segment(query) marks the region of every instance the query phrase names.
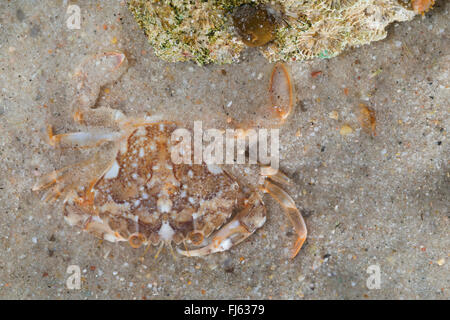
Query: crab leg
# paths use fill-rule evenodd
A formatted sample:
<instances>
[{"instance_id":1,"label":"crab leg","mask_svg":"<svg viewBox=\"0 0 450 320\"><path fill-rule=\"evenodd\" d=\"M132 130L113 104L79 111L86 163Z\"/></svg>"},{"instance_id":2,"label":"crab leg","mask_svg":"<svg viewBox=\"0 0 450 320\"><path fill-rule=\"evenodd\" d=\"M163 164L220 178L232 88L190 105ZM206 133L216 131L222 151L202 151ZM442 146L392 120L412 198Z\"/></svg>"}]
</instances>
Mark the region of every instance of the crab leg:
<instances>
[{"instance_id":1,"label":"crab leg","mask_svg":"<svg viewBox=\"0 0 450 320\"><path fill-rule=\"evenodd\" d=\"M270 166L261 166L261 174L265 179L269 178L275 182L277 182L286 185L292 185L292 183L289 177L287 177L284 173L279 170L275 169Z\"/></svg>"},{"instance_id":2,"label":"crab leg","mask_svg":"<svg viewBox=\"0 0 450 320\"><path fill-rule=\"evenodd\" d=\"M124 122L128 120L122 111L106 107L93 108L82 107L75 110L73 114L73 118L75 122L85 125L102 126L109 127L120 126Z\"/></svg>"},{"instance_id":3,"label":"crab leg","mask_svg":"<svg viewBox=\"0 0 450 320\"><path fill-rule=\"evenodd\" d=\"M256 193L250 197L248 206L241 211L227 224L220 229L213 237L211 243L202 248L190 250L191 249L182 250L177 248L178 253L187 256L201 256L213 253L225 251L238 244L244 240L252 234L266 222L265 208L262 202L257 195Z\"/></svg>"},{"instance_id":4,"label":"crab leg","mask_svg":"<svg viewBox=\"0 0 450 320\"><path fill-rule=\"evenodd\" d=\"M108 52L88 57L76 70L74 76L77 81L77 96L74 102L78 104L82 107L90 107L94 105L100 92L101 87L114 81L118 80L127 68L127 60L125 54L118 52Z\"/></svg>"},{"instance_id":5,"label":"crab leg","mask_svg":"<svg viewBox=\"0 0 450 320\"><path fill-rule=\"evenodd\" d=\"M58 170L54 171L41 177L37 183L33 186L32 191L40 191L45 189L49 189L43 194L42 200L46 202L51 202L55 201L70 191L74 184L68 184L72 175L71 175L69 170L72 166Z\"/></svg>"},{"instance_id":6,"label":"crab leg","mask_svg":"<svg viewBox=\"0 0 450 320\"><path fill-rule=\"evenodd\" d=\"M187 256L202 256L207 255L213 253L225 251L229 249L233 246L241 242L253 233L250 232L243 226L239 220L234 220L229 223L220 229L213 238L211 243L204 247L197 249L189 250L191 249L183 250L177 248L178 253Z\"/></svg>"},{"instance_id":7,"label":"crab leg","mask_svg":"<svg viewBox=\"0 0 450 320\"><path fill-rule=\"evenodd\" d=\"M84 148L88 148L95 147L106 142L111 141L115 141L119 140L122 134L118 132L79 132L63 134L54 135L52 127L48 126L47 130L49 142L52 146L67 146Z\"/></svg>"},{"instance_id":8,"label":"crab leg","mask_svg":"<svg viewBox=\"0 0 450 320\"><path fill-rule=\"evenodd\" d=\"M291 258L293 258L297 255L306 239L307 235L307 230L306 225L302 216L300 212L297 208L292 198L282 189L268 180L266 180L264 184L263 190L271 195L275 199L280 203L289 219L293 225L294 229L297 234L298 238L292 249Z\"/></svg>"},{"instance_id":9,"label":"crab leg","mask_svg":"<svg viewBox=\"0 0 450 320\"><path fill-rule=\"evenodd\" d=\"M72 191L74 191L74 186L81 186L85 188L89 188L89 185L92 185L92 181L96 181L97 177L104 172L105 168L108 168L108 160L103 158L100 151L91 158L87 160L73 164L47 174L39 178L39 179L32 189L34 191L40 191L45 189L49 189L42 198L46 201L54 201L61 197L66 196Z\"/></svg>"},{"instance_id":10,"label":"crab leg","mask_svg":"<svg viewBox=\"0 0 450 320\"><path fill-rule=\"evenodd\" d=\"M75 167L88 165L92 160L88 160L80 163L74 164L52 172L41 177L40 178L37 183L33 186L32 191L38 191L46 189L51 187L56 184L58 184L66 180L65 177L69 172L69 171Z\"/></svg>"}]
</instances>

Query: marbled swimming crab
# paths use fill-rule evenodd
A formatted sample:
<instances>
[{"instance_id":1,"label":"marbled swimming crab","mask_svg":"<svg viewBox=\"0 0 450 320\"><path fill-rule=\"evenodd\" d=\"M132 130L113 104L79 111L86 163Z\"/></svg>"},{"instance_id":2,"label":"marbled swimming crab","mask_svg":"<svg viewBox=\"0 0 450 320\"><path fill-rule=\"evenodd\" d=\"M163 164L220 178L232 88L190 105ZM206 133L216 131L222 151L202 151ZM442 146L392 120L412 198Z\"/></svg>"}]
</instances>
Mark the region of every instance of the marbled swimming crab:
<instances>
[{"instance_id":1,"label":"marbled swimming crab","mask_svg":"<svg viewBox=\"0 0 450 320\"><path fill-rule=\"evenodd\" d=\"M246 239L266 222L266 209L261 194L268 193L278 201L294 227L298 239L292 248L291 257L295 257L306 239L307 231L305 223L293 200L280 186L289 183L289 179L281 172L267 167L258 175L259 165L221 165L202 163L197 164L175 163L171 156L178 143L172 139L174 131L186 124L156 116L139 118L128 118L120 111L108 108L90 109L95 103L101 87L119 78L127 68L127 57L119 52L108 52L91 57L82 63L75 74L78 83L74 114L75 121L94 126L115 126L118 130L97 131L93 129L89 131L54 135L52 128L48 127L48 140L54 146L65 147L92 148L107 143L112 144L111 153L107 156L100 152L91 159L55 171L41 177L34 187L34 191L47 190L43 198L47 201L62 198L64 202L64 217L69 224L77 226L103 239L113 242L127 241L133 248L152 245L159 246L158 254L165 245L173 252L172 243L178 244L177 251L184 256L200 256L227 250ZM277 65L272 75L270 87L274 91L272 103L275 113L282 121L288 116L292 107L292 87L285 66Z\"/></svg>"}]
</instances>

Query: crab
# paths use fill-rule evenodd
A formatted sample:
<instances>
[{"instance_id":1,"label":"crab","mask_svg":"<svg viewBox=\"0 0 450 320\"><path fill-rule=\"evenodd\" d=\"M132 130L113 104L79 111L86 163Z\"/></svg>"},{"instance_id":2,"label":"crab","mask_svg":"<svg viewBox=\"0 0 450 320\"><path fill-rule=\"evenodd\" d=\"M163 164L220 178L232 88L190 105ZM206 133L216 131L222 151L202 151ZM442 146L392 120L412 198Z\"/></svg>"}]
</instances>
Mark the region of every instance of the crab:
<instances>
[{"instance_id":1,"label":"crab","mask_svg":"<svg viewBox=\"0 0 450 320\"><path fill-rule=\"evenodd\" d=\"M121 52L107 52L89 58L83 62L75 73L78 84L76 98L74 102L74 120L89 126L112 127L54 135L51 126L47 129L49 143L56 147L93 148L108 145L108 152L101 150L90 159L63 168L42 176L33 188L37 193L46 190L42 200L51 201L63 199L64 217L67 222L110 242L128 242L132 248L159 246L155 258L165 246L174 254L172 244L176 245L177 252L185 256L201 256L228 250L243 241L264 225L267 211L263 199L263 194L268 193L278 201L295 229L297 240L292 248L291 257L296 257L307 236L306 225L292 198L280 187L290 183L289 178L280 171L259 164L247 165L220 165L203 162L199 163L174 163L173 152L182 152L173 136L177 129L192 130L178 121L156 116L138 118L126 116L120 111L109 108L92 109L102 86L119 78L127 68L127 57ZM292 92L290 80L276 80L287 70L276 65L271 81L271 89L288 95L287 107L274 106L274 110L283 122L292 108ZM250 167L254 169L261 168L259 175L244 174ZM281 101L271 101L276 104Z\"/></svg>"}]
</instances>

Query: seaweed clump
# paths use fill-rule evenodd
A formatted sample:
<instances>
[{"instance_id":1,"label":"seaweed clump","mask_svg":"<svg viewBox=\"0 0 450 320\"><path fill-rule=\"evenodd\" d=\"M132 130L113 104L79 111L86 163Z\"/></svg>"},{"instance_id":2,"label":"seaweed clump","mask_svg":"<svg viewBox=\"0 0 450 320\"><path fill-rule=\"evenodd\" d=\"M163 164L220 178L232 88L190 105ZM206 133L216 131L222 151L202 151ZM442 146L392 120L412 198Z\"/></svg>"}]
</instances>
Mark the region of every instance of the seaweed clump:
<instances>
[{"instance_id":1,"label":"seaweed clump","mask_svg":"<svg viewBox=\"0 0 450 320\"><path fill-rule=\"evenodd\" d=\"M386 26L395 21L407 21L429 9L435 1L428 0L249 0L129 0L127 5L144 31L158 56L167 61L180 61L193 60L201 65L209 63L231 63L238 60L241 51L248 46L257 47L269 61L305 60L317 57L328 58L338 55L346 48L365 44L386 38Z\"/></svg>"}]
</instances>

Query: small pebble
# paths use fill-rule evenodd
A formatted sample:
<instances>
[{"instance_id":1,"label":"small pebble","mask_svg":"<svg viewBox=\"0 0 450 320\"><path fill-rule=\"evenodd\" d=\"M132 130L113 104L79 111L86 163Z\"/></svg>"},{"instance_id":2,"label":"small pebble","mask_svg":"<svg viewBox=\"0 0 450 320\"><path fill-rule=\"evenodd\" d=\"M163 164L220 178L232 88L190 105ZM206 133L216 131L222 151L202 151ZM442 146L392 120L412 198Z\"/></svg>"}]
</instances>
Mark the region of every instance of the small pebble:
<instances>
[{"instance_id":1,"label":"small pebble","mask_svg":"<svg viewBox=\"0 0 450 320\"><path fill-rule=\"evenodd\" d=\"M337 111L333 111L329 113L329 118L336 120L338 120L339 116L339 115Z\"/></svg>"},{"instance_id":2,"label":"small pebble","mask_svg":"<svg viewBox=\"0 0 450 320\"><path fill-rule=\"evenodd\" d=\"M346 124L342 126L340 130L340 134L345 136L346 135L350 134L354 131L353 130L349 125Z\"/></svg>"}]
</instances>

